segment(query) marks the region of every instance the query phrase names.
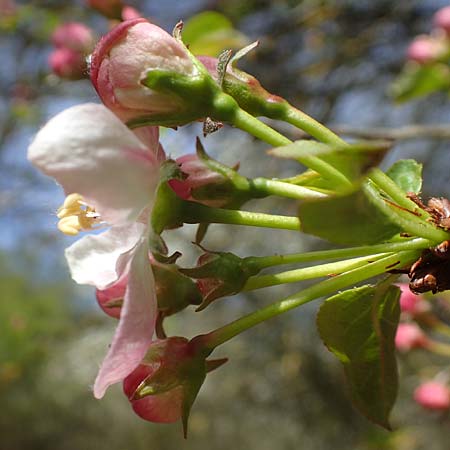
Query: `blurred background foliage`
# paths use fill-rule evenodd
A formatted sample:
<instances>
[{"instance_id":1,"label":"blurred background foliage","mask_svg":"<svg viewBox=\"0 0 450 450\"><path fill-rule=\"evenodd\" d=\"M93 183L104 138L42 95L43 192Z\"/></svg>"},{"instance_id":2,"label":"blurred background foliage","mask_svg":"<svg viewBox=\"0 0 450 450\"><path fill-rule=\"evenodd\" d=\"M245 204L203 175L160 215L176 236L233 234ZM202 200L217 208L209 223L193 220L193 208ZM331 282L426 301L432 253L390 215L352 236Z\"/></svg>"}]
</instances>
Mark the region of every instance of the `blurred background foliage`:
<instances>
[{"instance_id":1,"label":"blurred background foliage","mask_svg":"<svg viewBox=\"0 0 450 450\"><path fill-rule=\"evenodd\" d=\"M89 81L63 82L50 73L46 60L51 50L50 34L58 23L79 20L91 26L99 37L108 30L108 21L85 6L84 1L22 1L0 0L0 227L0 450L77 449L216 449L236 448L281 449L445 449L448 443L448 417L422 412L410 397L421 376L433 373L446 362L422 352L401 359L401 393L393 415L394 432L388 433L362 419L350 406L340 367L322 346L314 329L314 304L251 331L231 342L221 351L231 361L208 378L192 411L189 441L183 441L179 424L164 426L146 423L134 415L117 385L100 402L94 400L89 390L115 324L97 311L93 291L71 284L61 251L71 240L56 233L54 212L64 197L56 185L33 170L26 162L26 148L32 136L46 119L72 104L98 100ZM448 126L450 107L446 93L442 92L396 105L389 88L404 66L405 49L415 35L429 31L432 14L448 2L435 0L388 1L384 0L275 0L167 0L163 1L144 0L128 2L169 32L180 18L187 22L185 32L195 52L212 54L259 39L261 45L239 65L256 76L268 90L283 96L318 119L351 136L371 136L410 124ZM274 232L214 226L204 244L207 248L232 251L240 255L282 253L320 247L317 240L280 231L274 240ZM264 153L264 146L236 130L225 129L206 139L206 150L227 164L239 161L245 175L288 176L294 169L288 163L270 160ZM170 333L192 337L299 288L295 286L252 293L217 302L200 315L187 311L169 322ZM424 163L424 195L449 196L448 141L413 135L399 141L384 163L388 166L399 157L414 157ZM162 133L166 151L173 156L194 151L193 137L202 133L198 124ZM193 264L196 256L189 244L195 229L188 226L167 236L172 248L184 249L183 264ZM286 203L268 199L251 208L289 213Z\"/></svg>"}]
</instances>

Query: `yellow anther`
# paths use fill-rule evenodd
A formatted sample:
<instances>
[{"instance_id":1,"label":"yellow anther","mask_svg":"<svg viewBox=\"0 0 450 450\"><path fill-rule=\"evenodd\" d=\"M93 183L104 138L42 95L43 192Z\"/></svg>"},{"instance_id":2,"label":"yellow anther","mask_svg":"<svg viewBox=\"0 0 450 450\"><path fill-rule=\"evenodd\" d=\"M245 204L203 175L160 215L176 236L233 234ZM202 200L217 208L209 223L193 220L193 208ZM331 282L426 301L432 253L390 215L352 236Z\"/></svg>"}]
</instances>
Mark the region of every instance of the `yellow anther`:
<instances>
[{"instance_id":1,"label":"yellow anther","mask_svg":"<svg viewBox=\"0 0 450 450\"><path fill-rule=\"evenodd\" d=\"M100 215L96 211L85 203L83 198L80 194L74 193L69 195L68 195L63 204L57 211L57 216L60 220L58 223L58 229L65 234L72 235L77 235L80 231L93 229L95 225L99 224Z\"/></svg>"}]
</instances>

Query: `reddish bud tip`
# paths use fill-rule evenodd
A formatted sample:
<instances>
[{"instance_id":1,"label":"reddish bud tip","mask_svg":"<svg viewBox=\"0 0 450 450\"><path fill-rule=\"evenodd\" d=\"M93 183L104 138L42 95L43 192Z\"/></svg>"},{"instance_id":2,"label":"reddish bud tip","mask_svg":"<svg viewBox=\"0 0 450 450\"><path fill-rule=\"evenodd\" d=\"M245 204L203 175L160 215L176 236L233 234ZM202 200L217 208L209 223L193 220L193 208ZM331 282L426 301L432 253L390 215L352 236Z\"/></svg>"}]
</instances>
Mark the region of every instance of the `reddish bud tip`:
<instances>
[{"instance_id":1,"label":"reddish bud tip","mask_svg":"<svg viewBox=\"0 0 450 450\"><path fill-rule=\"evenodd\" d=\"M430 410L438 410L442 411L450 409L450 390L445 384L435 381L431 381L422 384L415 390L414 395L414 400L423 407Z\"/></svg>"}]
</instances>

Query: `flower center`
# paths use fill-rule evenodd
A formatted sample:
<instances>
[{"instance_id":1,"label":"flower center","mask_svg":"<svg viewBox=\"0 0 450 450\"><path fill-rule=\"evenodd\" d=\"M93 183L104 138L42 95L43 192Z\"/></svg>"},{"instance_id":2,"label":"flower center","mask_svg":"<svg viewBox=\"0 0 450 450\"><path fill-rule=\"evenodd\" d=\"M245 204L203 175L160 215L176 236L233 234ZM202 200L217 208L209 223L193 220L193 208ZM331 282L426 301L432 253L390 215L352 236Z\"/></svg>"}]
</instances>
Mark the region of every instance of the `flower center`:
<instances>
[{"instance_id":1,"label":"flower center","mask_svg":"<svg viewBox=\"0 0 450 450\"><path fill-rule=\"evenodd\" d=\"M57 210L57 217L60 219L57 226L62 233L69 235L77 235L80 231L93 230L94 226L100 224L100 215L91 207L84 202L83 198L80 194L74 193L67 196L62 206Z\"/></svg>"}]
</instances>

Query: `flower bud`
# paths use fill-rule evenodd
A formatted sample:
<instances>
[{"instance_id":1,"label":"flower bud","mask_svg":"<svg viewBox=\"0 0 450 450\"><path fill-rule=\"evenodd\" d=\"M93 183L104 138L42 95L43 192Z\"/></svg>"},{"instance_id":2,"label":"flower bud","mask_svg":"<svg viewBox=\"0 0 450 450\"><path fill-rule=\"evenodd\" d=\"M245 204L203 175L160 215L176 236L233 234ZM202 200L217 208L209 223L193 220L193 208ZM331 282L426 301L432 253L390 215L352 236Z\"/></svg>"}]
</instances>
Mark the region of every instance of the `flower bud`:
<instances>
[{"instance_id":1,"label":"flower bud","mask_svg":"<svg viewBox=\"0 0 450 450\"><path fill-rule=\"evenodd\" d=\"M102 101L122 120L133 126L148 124L175 126L202 118L204 111L199 111L197 103L203 105L207 96L205 91L211 88L214 83L200 63L195 60L182 43L158 27L142 18L122 22L111 30L97 45L92 56L91 69L91 79ZM201 88L194 96L191 89L194 85ZM175 85L182 88L184 95L175 92ZM150 77L158 87L149 88Z\"/></svg>"},{"instance_id":2,"label":"flower bud","mask_svg":"<svg viewBox=\"0 0 450 450\"><path fill-rule=\"evenodd\" d=\"M430 381L422 384L415 390L414 395L414 399L418 404L427 409L432 410L437 410L444 411L450 409L450 391L449 387L444 384L437 381Z\"/></svg>"},{"instance_id":3,"label":"flower bud","mask_svg":"<svg viewBox=\"0 0 450 450\"><path fill-rule=\"evenodd\" d=\"M426 348L428 345L428 340L426 336L422 331L416 324L412 323L400 323L397 329L395 340L396 349L402 352L406 352L412 349L417 348Z\"/></svg>"},{"instance_id":4,"label":"flower bud","mask_svg":"<svg viewBox=\"0 0 450 450\"><path fill-rule=\"evenodd\" d=\"M56 48L67 48L81 53L88 54L92 51L94 43L94 38L90 29L84 24L76 22L71 22L69 23L65 23L57 27L52 34L52 41Z\"/></svg>"},{"instance_id":5,"label":"flower bud","mask_svg":"<svg viewBox=\"0 0 450 450\"><path fill-rule=\"evenodd\" d=\"M406 313L412 316L415 316L425 312L429 309L427 303L425 299L422 295L417 295L412 292L409 288L408 284L402 283L398 285L401 291L400 304L401 312Z\"/></svg>"},{"instance_id":6,"label":"flower bud","mask_svg":"<svg viewBox=\"0 0 450 450\"><path fill-rule=\"evenodd\" d=\"M410 45L407 50L407 58L420 64L427 64L433 62L443 56L446 50L443 42L433 37L426 35L421 35L416 37Z\"/></svg>"},{"instance_id":7,"label":"flower bud","mask_svg":"<svg viewBox=\"0 0 450 450\"><path fill-rule=\"evenodd\" d=\"M213 301L221 297L233 295L241 291L249 278L259 272L259 269L251 265L247 260L230 253L217 252L217 253L208 252L200 256L197 263L197 267L188 269L180 269L180 272L190 277L197 279L197 285L203 297L203 301L197 309L197 311L204 309Z\"/></svg>"},{"instance_id":8,"label":"flower bud","mask_svg":"<svg viewBox=\"0 0 450 450\"><path fill-rule=\"evenodd\" d=\"M448 34L450 34L450 6L449 6L442 8L435 13L433 20L435 27L442 29Z\"/></svg>"},{"instance_id":9,"label":"flower bud","mask_svg":"<svg viewBox=\"0 0 450 450\"><path fill-rule=\"evenodd\" d=\"M151 263L155 281L155 286L159 312L165 317L175 314L190 305L199 305L201 302L201 295L195 283L190 279L178 271L178 267L174 264L161 264L151 257ZM99 305L104 312L110 316L115 318L119 318L127 284L127 279L125 277L106 289L96 291L96 297Z\"/></svg>"},{"instance_id":10,"label":"flower bud","mask_svg":"<svg viewBox=\"0 0 450 450\"><path fill-rule=\"evenodd\" d=\"M235 169L224 165L209 157L206 153L198 137L196 144L197 150L197 154L185 155L175 160L184 176L169 181L169 185L179 197L185 200L194 201L212 207L234 209L238 208L253 196L248 180L237 173Z\"/></svg>"},{"instance_id":11,"label":"flower bud","mask_svg":"<svg viewBox=\"0 0 450 450\"><path fill-rule=\"evenodd\" d=\"M215 369L227 360L217 360L207 361L202 347L196 339L190 341L181 337L171 337L166 339L153 342L140 366L136 369L124 380L123 387L124 392L131 402L133 410L142 418L151 422L166 423L173 423L182 417L185 434L187 430L187 422L190 410L208 371Z\"/></svg>"},{"instance_id":12,"label":"flower bud","mask_svg":"<svg viewBox=\"0 0 450 450\"><path fill-rule=\"evenodd\" d=\"M120 20L122 11L123 5L121 0L87 0L88 5L110 19L116 19Z\"/></svg>"},{"instance_id":13,"label":"flower bud","mask_svg":"<svg viewBox=\"0 0 450 450\"><path fill-rule=\"evenodd\" d=\"M53 73L61 78L75 80L85 78L87 71L87 65L85 57L81 53L68 48L57 48L50 53L48 61L50 67Z\"/></svg>"},{"instance_id":14,"label":"flower bud","mask_svg":"<svg viewBox=\"0 0 450 450\"><path fill-rule=\"evenodd\" d=\"M130 6L124 6L122 10L121 16L123 21L131 20L136 19L142 17L142 15L139 11L134 8Z\"/></svg>"}]
</instances>

